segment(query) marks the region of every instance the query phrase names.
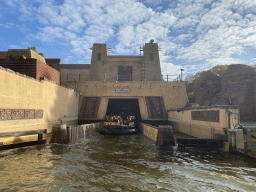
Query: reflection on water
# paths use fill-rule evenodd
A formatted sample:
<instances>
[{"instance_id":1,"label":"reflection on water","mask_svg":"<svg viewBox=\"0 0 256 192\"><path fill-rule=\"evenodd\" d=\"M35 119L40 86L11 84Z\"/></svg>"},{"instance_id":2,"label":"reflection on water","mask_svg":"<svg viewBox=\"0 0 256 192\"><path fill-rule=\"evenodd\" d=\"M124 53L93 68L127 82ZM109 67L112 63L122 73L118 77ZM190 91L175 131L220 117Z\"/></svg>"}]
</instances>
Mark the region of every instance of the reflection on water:
<instances>
[{"instance_id":1,"label":"reflection on water","mask_svg":"<svg viewBox=\"0 0 256 192\"><path fill-rule=\"evenodd\" d=\"M209 151L205 150L166 148L159 148L155 147L154 143L141 135L123 136L104 136L96 134L72 144L64 145L51 145L35 146L0 152L0 191L110 191L256 191L256 168L255 161L238 155L223 153L216 150Z\"/></svg>"}]
</instances>

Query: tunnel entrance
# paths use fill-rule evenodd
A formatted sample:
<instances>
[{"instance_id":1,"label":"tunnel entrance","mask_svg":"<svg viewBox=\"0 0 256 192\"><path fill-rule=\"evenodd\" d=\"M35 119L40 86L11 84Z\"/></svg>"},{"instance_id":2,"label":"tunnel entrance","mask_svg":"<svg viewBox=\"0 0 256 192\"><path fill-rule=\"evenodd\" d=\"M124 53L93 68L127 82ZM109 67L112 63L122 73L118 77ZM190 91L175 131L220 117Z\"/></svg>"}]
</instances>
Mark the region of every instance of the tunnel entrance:
<instances>
[{"instance_id":1,"label":"tunnel entrance","mask_svg":"<svg viewBox=\"0 0 256 192\"><path fill-rule=\"evenodd\" d=\"M139 106L138 99L109 99L106 115L110 116L115 115L120 115L121 113L125 113L129 115L134 115L136 119L135 120L137 123L141 121L140 109Z\"/></svg>"}]
</instances>

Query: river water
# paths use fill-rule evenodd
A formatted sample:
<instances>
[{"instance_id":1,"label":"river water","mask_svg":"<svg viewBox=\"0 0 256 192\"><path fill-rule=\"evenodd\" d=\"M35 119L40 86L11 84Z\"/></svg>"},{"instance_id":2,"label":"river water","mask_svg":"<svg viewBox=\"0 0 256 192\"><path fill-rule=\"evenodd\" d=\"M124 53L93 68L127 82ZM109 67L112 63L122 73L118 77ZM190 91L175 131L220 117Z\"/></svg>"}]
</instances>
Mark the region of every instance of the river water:
<instances>
[{"instance_id":1,"label":"river water","mask_svg":"<svg viewBox=\"0 0 256 192\"><path fill-rule=\"evenodd\" d=\"M220 152L216 150L205 150L170 148L157 148L152 141L141 135L123 136L105 136L97 134L83 139L77 142L66 145L49 144L40 146L32 146L18 149L14 149L0 152L0 191L93 191L132 191L136 192L141 191L201 191L256 191L256 161L243 156L225 153Z\"/></svg>"}]
</instances>

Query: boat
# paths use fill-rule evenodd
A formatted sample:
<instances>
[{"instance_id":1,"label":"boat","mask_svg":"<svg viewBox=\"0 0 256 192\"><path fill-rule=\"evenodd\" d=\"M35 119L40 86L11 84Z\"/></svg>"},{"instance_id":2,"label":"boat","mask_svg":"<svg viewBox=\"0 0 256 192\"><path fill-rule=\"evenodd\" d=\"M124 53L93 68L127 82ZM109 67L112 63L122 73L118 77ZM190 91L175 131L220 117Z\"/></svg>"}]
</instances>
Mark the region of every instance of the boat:
<instances>
[{"instance_id":1,"label":"boat","mask_svg":"<svg viewBox=\"0 0 256 192\"><path fill-rule=\"evenodd\" d=\"M124 115L114 115L110 116L106 116L106 118L101 127L99 130L100 135L101 134L108 135L129 135L138 133L138 129L135 120L135 116L131 115L128 116Z\"/></svg>"}]
</instances>

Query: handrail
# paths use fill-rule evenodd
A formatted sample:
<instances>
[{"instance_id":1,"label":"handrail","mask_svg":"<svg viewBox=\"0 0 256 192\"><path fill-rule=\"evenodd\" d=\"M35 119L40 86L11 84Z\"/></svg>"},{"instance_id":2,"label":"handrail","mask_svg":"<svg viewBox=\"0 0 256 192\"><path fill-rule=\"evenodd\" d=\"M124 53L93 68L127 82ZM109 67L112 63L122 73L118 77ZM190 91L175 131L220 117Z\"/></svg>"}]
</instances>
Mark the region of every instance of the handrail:
<instances>
[{"instance_id":1,"label":"handrail","mask_svg":"<svg viewBox=\"0 0 256 192\"><path fill-rule=\"evenodd\" d=\"M146 74L146 78L143 78L139 76L129 75L118 75L114 78L113 76L112 79L107 77L106 73L103 78L104 81L140 81L147 81L147 78L150 79L148 78L153 79L149 81L163 81L167 82L180 81L182 81L177 78L173 79L173 76L175 75L161 75L160 77L156 75L148 76ZM90 81L88 75L80 74L67 74L66 79L68 81L83 81L87 80Z\"/></svg>"}]
</instances>

